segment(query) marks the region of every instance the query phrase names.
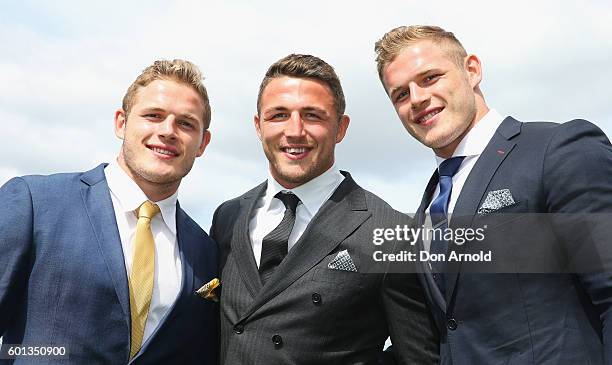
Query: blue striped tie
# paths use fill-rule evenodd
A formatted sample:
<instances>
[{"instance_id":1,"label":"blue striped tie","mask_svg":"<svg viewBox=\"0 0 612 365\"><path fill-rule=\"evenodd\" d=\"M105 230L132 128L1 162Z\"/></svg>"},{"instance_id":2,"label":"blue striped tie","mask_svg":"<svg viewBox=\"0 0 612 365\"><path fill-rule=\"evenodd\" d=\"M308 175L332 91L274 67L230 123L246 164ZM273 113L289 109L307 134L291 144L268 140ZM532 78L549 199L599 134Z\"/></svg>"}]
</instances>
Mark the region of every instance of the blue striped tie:
<instances>
[{"instance_id":1,"label":"blue striped tie","mask_svg":"<svg viewBox=\"0 0 612 365\"><path fill-rule=\"evenodd\" d=\"M438 168L439 176L440 193L432 203L430 207L430 211L432 226L436 228L436 234L433 235L430 247L430 254L446 254L448 250L448 243L444 238L444 234L445 230L448 226L448 207L452 189L452 178L457 172L465 156L458 156L443 161ZM443 295L446 289L445 279L443 273L445 266L445 262L433 260L431 263L434 279Z\"/></svg>"}]
</instances>

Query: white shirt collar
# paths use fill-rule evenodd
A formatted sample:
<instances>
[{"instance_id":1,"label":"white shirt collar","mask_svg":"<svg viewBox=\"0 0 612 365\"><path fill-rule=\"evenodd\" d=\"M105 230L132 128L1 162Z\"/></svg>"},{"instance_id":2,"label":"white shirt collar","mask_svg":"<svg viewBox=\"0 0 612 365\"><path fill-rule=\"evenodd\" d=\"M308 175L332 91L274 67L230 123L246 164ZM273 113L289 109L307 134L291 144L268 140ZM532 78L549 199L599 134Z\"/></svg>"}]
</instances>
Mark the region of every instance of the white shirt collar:
<instances>
[{"instance_id":1,"label":"white shirt collar","mask_svg":"<svg viewBox=\"0 0 612 365\"><path fill-rule=\"evenodd\" d=\"M292 189L286 189L275 180L269 171L268 183L265 198L265 210L269 209L272 200L277 193L281 191L290 191L298 197L311 216L314 216L325 202L331 195L344 178L335 164L322 174L304 184Z\"/></svg>"},{"instance_id":2,"label":"white shirt collar","mask_svg":"<svg viewBox=\"0 0 612 365\"><path fill-rule=\"evenodd\" d=\"M140 188L127 174L120 166L118 162L114 159L104 170L109 189L120 203L120 210L126 213L135 211L144 201L148 199L144 193ZM155 202L159 207L161 212L161 216L163 220L172 233L176 235L176 206L178 195L178 190L173 195L161 201Z\"/></svg>"},{"instance_id":3,"label":"white shirt collar","mask_svg":"<svg viewBox=\"0 0 612 365\"><path fill-rule=\"evenodd\" d=\"M452 156L464 156L468 157L473 156L479 156L484 150L495 133L501 123L504 119L496 110L490 109L476 125L466 134L457 147ZM446 159L436 155L436 161L438 166Z\"/></svg>"}]
</instances>

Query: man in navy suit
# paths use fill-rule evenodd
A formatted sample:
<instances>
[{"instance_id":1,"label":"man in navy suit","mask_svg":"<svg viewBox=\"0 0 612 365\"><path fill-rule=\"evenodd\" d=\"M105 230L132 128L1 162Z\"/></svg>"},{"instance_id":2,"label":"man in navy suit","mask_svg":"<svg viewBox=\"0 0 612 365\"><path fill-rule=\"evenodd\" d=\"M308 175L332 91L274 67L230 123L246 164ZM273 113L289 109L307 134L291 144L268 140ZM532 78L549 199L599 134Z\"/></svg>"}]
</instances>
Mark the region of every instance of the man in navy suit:
<instances>
[{"instance_id":1,"label":"man in navy suit","mask_svg":"<svg viewBox=\"0 0 612 365\"><path fill-rule=\"evenodd\" d=\"M218 339L217 308L215 303L194 295L197 289L217 276L217 246L202 229L182 210L177 200L178 187L193 165L195 158L201 156L210 140L210 106L200 71L188 60L157 61L143 72L128 89L121 108L115 114L115 133L123 142L117 159L86 172L14 178L0 188L0 330L4 345L39 346L65 346L67 359L49 358L50 362L82 364L216 364ZM31 357L13 357L14 363L30 363Z\"/></svg>"},{"instance_id":2,"label":"man in navy suit","mask_svg":"<svg viewBox=\"0 0 612 365\"><path fill-rule=\"evenodd\" d=\"M419 225L430 219L434 227L464 232L466 228L487 227L483 243L460 244L448 238L424 239L422 250L443 255L445 263L423 261L421 278L426 284L428 297L440 335L441 363L447 364L612 364L612 277L610 264L612 196L612 148L608 139L598 127L584 120L574 120L563 124L547 123L523 123L488 108L479 86L482 76L480 59L468 54L453 34L432 26L411 26L392 29L375 45L379 76L402 123L414 138L434 151L438 165L427 187L416 216ZM462 253L472 254L484 247L493 251L495 261L488 265L450 260Z\"/></svg>"}]
</instances>

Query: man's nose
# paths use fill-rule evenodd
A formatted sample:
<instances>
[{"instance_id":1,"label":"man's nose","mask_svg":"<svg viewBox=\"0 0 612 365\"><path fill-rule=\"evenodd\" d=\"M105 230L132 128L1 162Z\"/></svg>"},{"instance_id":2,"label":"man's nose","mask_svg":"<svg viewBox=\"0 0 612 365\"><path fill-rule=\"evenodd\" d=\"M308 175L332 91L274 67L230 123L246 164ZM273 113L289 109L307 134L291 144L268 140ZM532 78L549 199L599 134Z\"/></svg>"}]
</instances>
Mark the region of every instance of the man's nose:
<instances>
[{"instance_id":1,"label":"man's nose","mask_svg":"<svg viewBox=\"0 0 612 365\"><path fill-rule=\"evenodd\" d=\"M422 107L424 103L428 101L430 97L427 89L420 86L416 83L411 83L409 87L410 95L410 100L412 109L418 109Z\"/></svg>"},{"instance_id":2,"label":"man's nose","mask_svg":"<svg viewBox=\"0 0 612 365\"><path fill-rule=\"evenodd\" d=\"M285 131L285 135L288 137L300 137L304 135L304 123L300 113L298 112L293 112L290 117L287 121Z\"/></svg>"},{"instance_id":3,"label":"man's nose","mask_svg":"<svg viewBox=\"0 0 612 365\"><path fill-rule=\"evenodd\" d=\"M175 116L171 114L170 114L159 124L158 133L162 136L163 136L167 138L172 138L176 137L177 131L177 120Z\"/></svg>"}]
</instances>

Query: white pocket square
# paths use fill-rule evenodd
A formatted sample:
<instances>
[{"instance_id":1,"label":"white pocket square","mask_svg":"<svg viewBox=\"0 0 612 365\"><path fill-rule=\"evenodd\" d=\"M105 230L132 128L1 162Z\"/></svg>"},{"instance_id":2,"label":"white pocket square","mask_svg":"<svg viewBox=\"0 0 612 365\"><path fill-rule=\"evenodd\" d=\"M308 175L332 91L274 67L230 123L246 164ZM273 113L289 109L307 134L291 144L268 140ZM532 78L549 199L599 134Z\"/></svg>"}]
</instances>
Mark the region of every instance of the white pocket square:
<instances>
[{"instance_id":1,"label":"white pocket square","mask_svg":"<svg viewBox=\"0 0 612 365\"><path fill-rule=\"evenodd\" d=\"M344 250L337 253L336 257L328 264L328 268L334 270L341 270L346 271L357 272L357 269L347 250Z\"/></svg>"},{"instance_id":2,"label":"white pocket square","mask_svg":"<svg viewBox=\"0 0 612 365\"><path fill-rule=\"evenodd\" d=\"M509 189L501 189L499 190L489 191L483 203L476 213L483 215L493 212L505 207L510 206L516 203Z\"/></svg>"}]
</instances>

